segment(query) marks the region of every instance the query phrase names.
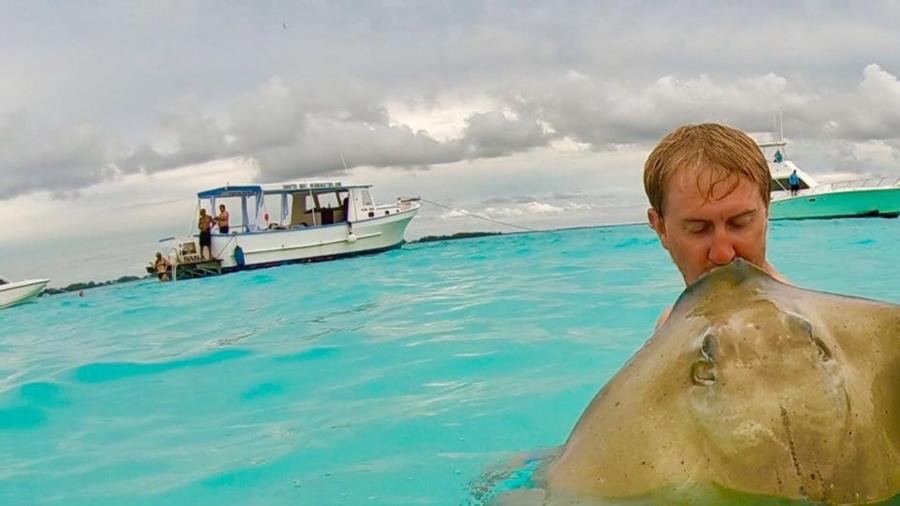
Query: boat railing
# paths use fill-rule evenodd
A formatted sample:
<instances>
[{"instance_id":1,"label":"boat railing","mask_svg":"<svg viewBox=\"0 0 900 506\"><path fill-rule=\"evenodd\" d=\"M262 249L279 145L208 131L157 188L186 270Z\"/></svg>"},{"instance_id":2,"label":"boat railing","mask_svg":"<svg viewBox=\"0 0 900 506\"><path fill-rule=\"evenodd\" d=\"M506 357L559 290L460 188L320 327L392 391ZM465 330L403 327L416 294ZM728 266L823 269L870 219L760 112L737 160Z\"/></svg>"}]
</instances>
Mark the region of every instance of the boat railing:
<instances>
[{"instance_id":1,"label":"boat railing","mask_svg":"<svg viewBox=\"0 0 900 506\"><path fill-rule=\"evenodd\" d=\"M808 191L801 192L804 194L817 194L838 191L843 191L874 188L883 188L900 187L900 176L896 177L879 177L862 178L818 185Z\"/></svg>"}]
</instances>

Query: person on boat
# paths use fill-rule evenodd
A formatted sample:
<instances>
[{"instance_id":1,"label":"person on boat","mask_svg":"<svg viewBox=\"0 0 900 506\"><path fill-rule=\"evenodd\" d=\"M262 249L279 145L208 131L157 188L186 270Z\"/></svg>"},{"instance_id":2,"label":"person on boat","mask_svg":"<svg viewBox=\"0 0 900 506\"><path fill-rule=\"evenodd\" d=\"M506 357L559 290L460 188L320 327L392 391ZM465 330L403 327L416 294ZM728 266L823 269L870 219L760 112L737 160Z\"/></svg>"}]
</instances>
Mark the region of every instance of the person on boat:
<instances>
[{"instance_id":1,"label":"person on boat","mask_svg":"<svg viewBox=\"0 0 900 506\"><path fill-rule=\"evenodd\" d=\"M776 150L773 161L775 163L782 163L783 161L783 156L780 150Z\"/></svg>"},{"instance_id":2,"label":"person on boat","mask_svg":"<svg viewBox=\"0 0 900 506\"><path fill-rule=\"evenodd\" d=\"M211 250L211 229L213 225L213 218L205 212L207 211L201 208L198 223L200 250L200 254L203 259L207 259L212 257ZM206 251L210 254L207 256Z\"/></svg>"},{"instance_id":3,"label":"person on boat","mask_svg":"<svg viewBox=\"0 0 900 506\"><path fill-rule=\"evenodd\" d=\"M229 220L230 216L226 209L226 206L223 204L219 204L219 213L216 217L216 221L220 234L228 234L230 229L229 224Z\"/></svg>"},{"instance_id":4,"label":"person on boat","mask_svg":"<svg viewBox=\"0 0 900 506\"><path fill-rule=\"evenodd\" d=\"M667 250L687 286L714 267L727 264L739 257L756 265L777 279L785 281L766 259L766 244L770 195L770 175L767 161L754 141L743 132L724 125L710 123L682 126L667 134L649 155L644 167L644 187L651 207L647 210L649 224L657 234L663 248ZM658 318L657 327L661 326L671 314L671 306Z\"/></svg>"},{"instance_id":5,"label":"person on boat","mask_svg":"<svg viewBox=\"0 0 900 506\"><path fill-rule=\"evenodd\" d=\"M160 281L166 282L170 280L170 273L171 265L169 261L158 251L156 254L156 259L154 263L154 268Z\"/></svg>"},{"instance_id":6,"label":"person on boat","mask_svg":"<svg viewBox=\"0 0 900 506\"><path fill-rule=\"evenodd\" d=\"M796 170L797 169L793 170L788 179L789 184L790 186L790 190L791 196L795 196L798 194L800 187L800 180Z\"/></svg>"}]
</instances>

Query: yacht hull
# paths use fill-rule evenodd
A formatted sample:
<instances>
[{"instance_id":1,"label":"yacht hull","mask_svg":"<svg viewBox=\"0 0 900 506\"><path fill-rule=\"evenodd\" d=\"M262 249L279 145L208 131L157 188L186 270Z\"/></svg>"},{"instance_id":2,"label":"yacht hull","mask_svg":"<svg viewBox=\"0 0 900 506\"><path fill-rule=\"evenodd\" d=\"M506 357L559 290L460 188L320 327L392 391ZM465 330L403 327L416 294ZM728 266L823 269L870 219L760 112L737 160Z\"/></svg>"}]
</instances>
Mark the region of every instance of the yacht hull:
<instances>
[{"instance_id":1,"label":"yacht hull","mask_svg":"<svg viewBox=\"0 0 900 506\"><path fill-rule=\"evenodd\" d=\"M409 210L350 224L342 223L311 228L296 228L229 235L213 234L211 243L212 255L221 260L221 269L226 272L245 268L255 268L297 262L312 261L381 252L401 245L406 227L417 213L418 206ZM239 246L241 253L235 254ZM243 264L239 261L242 255Z\"/></svg>"},{"instance_id":2,"label":"yacht hull","mask_svg":"<svg viewBox=\"0 0 900 506\"><path fill-rule=\"evenodd\" d=\"M770 220L824 219L833 218L864 217L897 217L900 213L900 188L896 187L883 188L859 189L803 194L794 197L780 198L773 199L770 205Z\"/></svg>"},{"instance_id":3,"label":"yacht hull","mask_svg":"<svg viewBox=\"0 0 900 506\"><path fill-rule=\"evenodd\" d=\"M9 307L26 302L40 295L49 282L46 278L45 279L30 280L0 285L0 309Z\"/></svg>"}]
</instances>

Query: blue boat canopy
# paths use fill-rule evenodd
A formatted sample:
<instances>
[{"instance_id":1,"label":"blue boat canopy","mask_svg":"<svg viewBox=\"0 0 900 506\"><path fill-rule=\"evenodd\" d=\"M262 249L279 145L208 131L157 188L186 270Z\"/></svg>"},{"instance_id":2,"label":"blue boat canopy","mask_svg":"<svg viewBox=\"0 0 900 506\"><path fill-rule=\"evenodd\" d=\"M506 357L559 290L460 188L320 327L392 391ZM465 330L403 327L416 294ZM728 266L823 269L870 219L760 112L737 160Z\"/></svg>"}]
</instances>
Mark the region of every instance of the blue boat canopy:
<instances>
[{"instance_id":1,"label":"blue boat canopy","mask_svg":"<svg viewBox=\"0 0 900 506\"><path fill-rule=\"evenodd\" d=\"M240 197L241 201L241 219L242 229L247 232L252 232L261 229L258 223L259 217L262 212L264 205L264 195L262 187L257 185L244 185L240 186L228 186L208 190L198 193L198 199L210 199L211 214L216 215L216 198ZM255 203L252 216L248 211L248 197L254 197Z\"/></svg>"},{"instance_id":2,"label":"blue boat canopy","mask_svg":"<svg viewBox=\"0 0 900 506\"><path fill-rule=\"evenodd\" d=\"M261 186L253 185L249 185L245 186L227 186L203 191L197 194L198 198L202 199L228 197L253 196L262 194L263 190Z\"/></svg>"}]
</instances>

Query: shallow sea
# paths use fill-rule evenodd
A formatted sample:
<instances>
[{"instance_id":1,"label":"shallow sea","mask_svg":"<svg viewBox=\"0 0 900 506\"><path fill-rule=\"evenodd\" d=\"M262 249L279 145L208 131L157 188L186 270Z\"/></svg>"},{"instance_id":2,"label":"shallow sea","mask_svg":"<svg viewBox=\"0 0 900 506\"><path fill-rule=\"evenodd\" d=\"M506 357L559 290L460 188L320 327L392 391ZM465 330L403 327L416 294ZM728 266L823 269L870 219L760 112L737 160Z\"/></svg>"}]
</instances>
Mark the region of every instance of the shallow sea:
<instances>
[{"instance_id":1,"label":"shallow sea","mask_svg":"<svg viewBox=\"0 0 900 506\"><path fill-rule=\"evenodd\" d=\"M545 232L416 244L384 254L323 263L296 265L176 283L139 282L38 299L35 303L0 311L0 504L132 505L330 505L467 504L483 473L518 454L561 444L594 394L648 338L657 315L682 291L680 278L650 230L643 225ZM871 219L772 223L769 259L787 277L801 286L900 302L900 220Z\"/></svg>"}]
</instances>

